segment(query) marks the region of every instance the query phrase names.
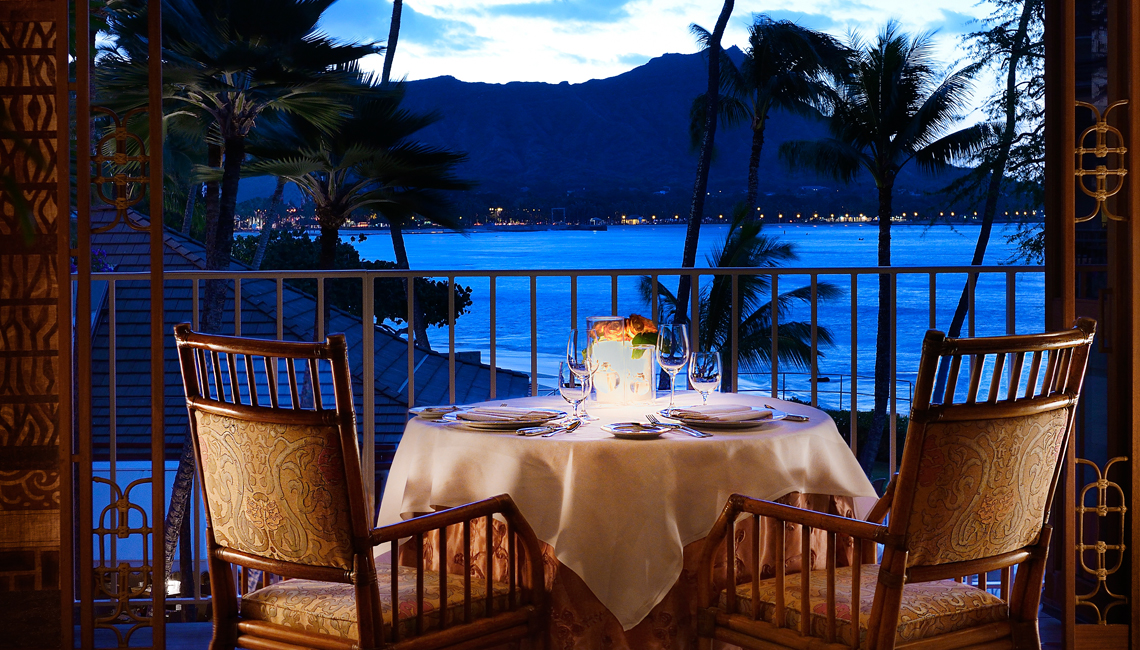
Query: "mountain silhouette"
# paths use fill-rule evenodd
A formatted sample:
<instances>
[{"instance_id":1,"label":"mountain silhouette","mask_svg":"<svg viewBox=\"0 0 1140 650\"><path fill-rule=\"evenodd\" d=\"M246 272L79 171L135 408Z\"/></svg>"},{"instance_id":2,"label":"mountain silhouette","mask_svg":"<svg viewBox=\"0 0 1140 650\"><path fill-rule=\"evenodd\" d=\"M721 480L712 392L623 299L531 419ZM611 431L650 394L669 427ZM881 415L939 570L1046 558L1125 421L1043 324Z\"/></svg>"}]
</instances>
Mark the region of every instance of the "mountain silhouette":
<instances>
[{"instance_id":1,"label":"mountain silhouette","mask_svg":"<svg viewBox=\"0 0 1140 650\"><path fill-rule=\"evenodd\" d=\"M698 154L690 148L689 115L692 100L707 88L707 63L701 54L664 54L623 74L576 84L528 82L497 84L461 81L449 76L406 82L405 107L416 112L436 111L442 118L416 135L421 142L466 152L470 158L459 170L462 177L479 182L480 191L514 192L526 189L563 190L622 190L658 191L669 186L673 191L691 192ZM804 186L841 188L840 183L805 172L791 172L777 159L778 145L787 140L820 138L827 130L818 120L777 112L769 117L761 159L760 192L790 192ZM718 129L709 183L710 191L744 192L752 133L747 126ZM932 179L905 167L897 186L900 191L925 191L945 185L945 180ZM849 189L874 194L874 188L865 178ZM744 57L740 50L734 46L727 51L738 64Z\"/></svg>"}]
</instances>

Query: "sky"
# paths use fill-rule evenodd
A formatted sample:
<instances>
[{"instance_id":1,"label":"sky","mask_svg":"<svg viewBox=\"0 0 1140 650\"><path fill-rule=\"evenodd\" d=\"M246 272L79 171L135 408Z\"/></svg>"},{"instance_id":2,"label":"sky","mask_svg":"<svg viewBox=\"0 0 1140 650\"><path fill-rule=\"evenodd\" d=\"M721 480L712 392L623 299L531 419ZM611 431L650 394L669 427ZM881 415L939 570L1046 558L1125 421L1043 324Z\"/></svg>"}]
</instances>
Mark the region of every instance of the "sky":
<instances>
[{"instance_id":1,"label":"sky","mask_svg":"<svg viewBox=\"0 0 1140 650\"><path fill-rule=\"evenodd\" d=\"M621 74L665 53L692 53L698 49L688 27L693 22L712 30L723 3L718 0L405 0L392 77L413 80L449 75L464 81L499 83L529 81L577 83ZM977 28L973 21L988 14L987 6L968 0L737 0L722 44L744 46L752 14L763 13L843 37L852 32L871 38L888 19L896 19L906 32L935 31L940 56L949 65L962 55L961 36ZM335 39L386 42L392 13L390 0L338 0L325 14L321 27ZM365 66L379 71L382 59L375 55Z\"/></svg>"}]
</instances>

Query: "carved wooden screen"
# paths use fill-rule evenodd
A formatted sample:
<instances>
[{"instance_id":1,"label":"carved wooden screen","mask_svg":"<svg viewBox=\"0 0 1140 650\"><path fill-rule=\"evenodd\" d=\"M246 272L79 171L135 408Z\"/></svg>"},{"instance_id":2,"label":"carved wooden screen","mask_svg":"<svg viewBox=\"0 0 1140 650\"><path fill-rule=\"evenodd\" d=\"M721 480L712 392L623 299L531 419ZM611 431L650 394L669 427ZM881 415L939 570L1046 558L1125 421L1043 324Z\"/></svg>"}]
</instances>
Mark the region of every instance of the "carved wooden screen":
<instances>
[{"instance_id":1,"label":"carved wooden screen","mask_svg":"<svg viewBox=\"0 0 1140 650\"><path fill-rule=\"evenodd\" d=\"M60 631L69 621L63 602L70 602L67 558L67 535L61 537L60 519L68 517L66 475L61 482L61 460L68 454L70 355L67 324L70 320L67 220L66 2L0 2L0 140L0 176L3 180L0 208L0 609L4 623L0 647L28 647L61 644Z\"/></svg>"}]
</instances>

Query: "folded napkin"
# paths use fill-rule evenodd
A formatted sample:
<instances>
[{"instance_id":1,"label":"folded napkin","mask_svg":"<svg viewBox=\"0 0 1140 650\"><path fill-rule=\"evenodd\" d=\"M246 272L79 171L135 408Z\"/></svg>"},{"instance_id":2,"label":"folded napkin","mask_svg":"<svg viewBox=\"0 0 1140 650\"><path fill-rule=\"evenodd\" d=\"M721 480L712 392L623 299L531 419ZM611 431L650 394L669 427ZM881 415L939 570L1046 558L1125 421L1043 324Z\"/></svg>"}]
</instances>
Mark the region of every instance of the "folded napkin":
<instances>
[{"instance_id":1,"label":"folded napkin","mask_svg":"<svg viewBox=\"0 0 1140 650\"><path fill-rule=\"evenodd\" d=\"M553 419L554 414L549 411L512 407L477 407L457 413L456 417L463 420L482 422L497 422L536 421Z\"/></svg>"},{"instance_id":2,"label":"folded napkin","mask_svg":"<svg viewBox=\"0 0 1140 650\"><path fill-rule=\"evenodd\" d=\"M675 408L670 411L670 416L683 420L717 422L740 422L763 419L772 418L772 411L763 409L754 409L748 405L726 404L713 406L701 406L686 408Z\"/></svg>"}]
</instances>

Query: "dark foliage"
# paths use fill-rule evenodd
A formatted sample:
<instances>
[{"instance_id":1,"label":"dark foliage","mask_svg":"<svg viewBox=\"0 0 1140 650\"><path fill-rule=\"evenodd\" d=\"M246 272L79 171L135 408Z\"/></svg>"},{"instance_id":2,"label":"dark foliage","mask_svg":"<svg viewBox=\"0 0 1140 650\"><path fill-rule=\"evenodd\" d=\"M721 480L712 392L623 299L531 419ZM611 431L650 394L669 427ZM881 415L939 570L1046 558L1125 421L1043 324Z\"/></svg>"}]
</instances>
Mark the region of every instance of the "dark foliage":
<instances>
[{"instance_id":1,"label":"dark foliage","mask_svg":"<svg viewBox=\"0 0 1140 650\"><path fill-rule=\"evenodd\" d=\"M271 235L261 270L318 270L319 244L302 231L288 230L275 230ZM375 281L374 309L379 322L390 320L397 323L405 323L407 314L407 298L402 282L397 279ZM416 280L415 294L426 313L428 326L446 326L448 317L448 282L420 278ZM362 293L359 279L342 279L326 281L325 294L331 305L358 316L362 315ZM339 240L336 245L335 270L381 270L398 268L393 262L361 260L358 251L349 243ZM257 248L257 236L236 237L233 246L234 258L247 263L252 260ZM472 289L456 284L455 289L456 318L467 312L472 302L471 297ZM290 287L316 296L317 281L312 279L286 280Z\"/></svg>"}]
</instances>

